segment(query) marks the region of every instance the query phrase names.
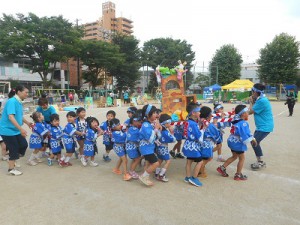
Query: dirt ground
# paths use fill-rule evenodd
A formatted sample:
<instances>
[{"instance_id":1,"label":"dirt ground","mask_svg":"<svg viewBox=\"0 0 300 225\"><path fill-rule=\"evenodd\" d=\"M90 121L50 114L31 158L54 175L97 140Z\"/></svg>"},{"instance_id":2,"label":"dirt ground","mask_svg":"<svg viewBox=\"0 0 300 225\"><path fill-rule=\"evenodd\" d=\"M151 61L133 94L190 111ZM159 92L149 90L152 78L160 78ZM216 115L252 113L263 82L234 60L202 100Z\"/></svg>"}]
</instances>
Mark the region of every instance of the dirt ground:
<instances>
[{"instance_id":1,"label":"dirt ground","mask_svg":"<svg viewBox=\"0 0 300 225\"><path fill-rule=\"evenodd\" d=\"M46 161L36 166L30 166L25 163L31 151L28 149L25 157L18 161L22 166L20 170L24 172L23 176L15 177L6 175L7 171L7 162L0 161L0 221L1 225L70 224L74 225L81 224L196 224L211 224L215 225L234 224L260 224L264 225L275 224L300 224L300 152L299 148L300 106L296 103L294 117L288 117L287 107L281 102L272 102L275 124L275 131L267 137L262 144L268 168L260 171L250 171L250 164L255 161L255 155L251 147L248 149L243 172L248 175L248 181L234 181L233 177L236 167L236 162L229 167L227 172L231 175L227 178L221 177L215 169L221 164L216 161L216 155L211 163L207 165L208 178L202 179L203 187L195 187L184 182L185 172L185 159L174 159L167 174L170 181L166 183L155 181L154 187L146 187L136 180L127 182L122 180L122 176L116 175L111 172L117 160L115 153L111 152L112 159L111 163L106 163L101 159L104 148L101 137L97 140L100 153L95 160L101 164L97 167L83 167L79 160L72 158L73 167L61 168L56 164L49 168ZM110 109L114 109L117 113L117 117L123 122L126 118L126 106L116 108L105 108L89 109L86 114L95 116L101 121L105 121L105 113ZM231 155L225 141L223 150L223 154L226 158ZM66 124L65 112L60 112L62 126ZM252 133L255 129L252 115L249 120ZM236 106L232 104L225 104L226 112ZM225 140L226 140L230 130L226 130Z\"/></svg>"}]
</instances>

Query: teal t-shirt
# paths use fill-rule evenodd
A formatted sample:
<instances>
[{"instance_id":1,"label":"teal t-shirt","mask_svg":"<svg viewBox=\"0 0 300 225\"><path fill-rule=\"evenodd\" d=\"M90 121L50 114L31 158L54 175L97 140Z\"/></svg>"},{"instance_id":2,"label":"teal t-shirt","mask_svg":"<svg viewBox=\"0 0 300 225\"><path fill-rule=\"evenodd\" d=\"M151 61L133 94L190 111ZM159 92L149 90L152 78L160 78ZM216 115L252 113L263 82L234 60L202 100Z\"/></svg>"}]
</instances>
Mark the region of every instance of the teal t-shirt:
<instances>
[{"instance_id":1,"label":"teal t-shirt","mask_svg":"<svg viewBox=\"0 0 300 225\"><path fill-rule=\"evenodd\" d=\"M36 109L36 111L42 113L44 117L44 120L49 123L50 123L50 117L52 114L56 114L56 112L55 108L51 105L46 109L45 110L40 106L39 105Z\"/></svg>"},{"instance_id":2,"label":"teal t-shirt","mask_svg":"<svg viewBox=\"0 0 300 225\"><path fill-rule=\"evenodd\" d=\"M254 112L254 119L257 131L268 132L272 132L274 128L274 123L272 109L270 102L266 97L259 97L256 101L252 108Z\"/></svg>"},{"instance_id":3,"label":"teal t-shirt","mask_svg":"<svg viewBox=\"0 0 300 225\"><path fill-rule=\"evenodd\" d=\"M18 101L15 97L11 97L6 103L2 113L2 117L0 121L0 135L10 136L14 136L20 134L20 131L13 125L9 119L9 115L14 115L17 122L21 127L23 124L23 108L22 103Z\"/></svg>"}]
</instances>

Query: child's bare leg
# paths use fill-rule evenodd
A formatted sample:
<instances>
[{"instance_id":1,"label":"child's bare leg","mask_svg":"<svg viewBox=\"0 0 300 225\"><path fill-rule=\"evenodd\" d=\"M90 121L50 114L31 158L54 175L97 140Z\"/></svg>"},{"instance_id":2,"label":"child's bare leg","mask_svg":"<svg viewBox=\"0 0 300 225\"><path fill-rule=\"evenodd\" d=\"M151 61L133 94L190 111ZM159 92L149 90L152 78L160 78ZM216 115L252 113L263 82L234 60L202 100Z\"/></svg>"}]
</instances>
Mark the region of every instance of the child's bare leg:
<instances>
[{"instance_id":1,"label":"child's bare leg","mask_svg":"<svg viewBox=\"0 0 300 225\"><path fill-rule=\"evenodd\" d=\"M191 167L193 160L191 160L187 159L186 164L186 177L191 177Z\"/></svg>"},{"instance_id":2,"label":"child's bare leg","mask_svg":"<svg viewBox=\"0 0 300 225\"><path fill-rule=\"evenodd\" d=\"M238 158L238 155L237 154L233 152L231 157L227 159L223 165L225 168Z\"/></svg>"},{"instance_id":3,"label":"child's bare leg","mask_svg":"<svg viewBox=\"0 0 300 225\"><path fill-rule=\"evenodd\" d=\"M154 173L152 172L156 170L156 169L159 165L159 163L157 162L150 164L148 161L149 166L147 167L146 172L149 174Z\"/></svg>"},{"instance_id":4,"label":"child's bare leg","mask_svg":"<svg viewBox=\"0 0 300 225\"><path fill-rule=\"evenodd\" d=\"M6 156L7 150L6 151L6 146L4 142L2 142L1 145L2 153L2 157Z\"/></svg>"},{"instance_id":5,"label":"child's bare leg","mask_svg":"<svg viewBox=\"0 0 300 225\"><path fill-rule=\"evenodd\" d=\"M127 166L127 155L125 155L120 158L121 160L122 165L123 163L123 173L126 174L128 173Z\"/></svg>"},{"instance_id":6,"label":"child's bare leg","mask_svg":"<svg viewBox=\"0 0 300 225\"><path fill-rule=\"evenodd\" d=\"M241 174L243 167L245 159L245 154L243 153L238 155L239 160L237 166L237 173L240 174Z\"/></svg>"},{"instance_id":7,"label":"child's bare leg","mask_svg":"<svg viewBox=\"0 0 300 225\"><path fill-rule=\"evenodd\" d=\"M198 175L203 162L202 160L201 162L197 162L197 163L194 168L193 173L193 177L195 177L195 179Z\"/></svg>"},{"instance_id":8,"label":"child's bare leg","mask_svg":"<svg viewBox=\"0 0 300 225\"><path fill-rule=\"evenodd\" d=\"M177 153L180 153L181 148L182 140L177 141L177 145L176 143L177 147Z\"/></svg>"},{"instance_id":9,"label":"child's bare leg","mask_svg":"<svg viewBox=\"0 0 300 225\"><path fill-rule=\"evenodd\" d=\"M219 148L217 150L218 156L221 155L222 155L222 143L218 144L219 146Z\"/></svg>"},{"instance_id":10,"label":"child's bare leg","mask_svg":"<svg viewBox=\"0 0 300 225\"><path fill-rule=\"evenodd\" d=\"M120 158L119 158L116 165L115 169L119 170L122 163L122 159Z\"/></svg>"},{"instance_id":11,"label":"child's bare leg","mask_svg":"<svg viewBox=\"0 0 300 225\"><path fill-rule=\"evenodd\" d=\"M167 160L166 159L165 164L163 168L166 170L167 170L171 162L171 160Z\"/></svg>"},{"instance_id":12,"label":"child's bare leg","mask_svg":"<svg viewBox=\"0 0 300 225\"><path fill-rule=\"evenodd\" d=\"M77 143L78 141L79 149L78 148L79 151L79 155L83 155L83 154L84 140L78 140Z\"/></svg>"},{"instance_id":13,"label":"child's bare leg","mask_svg":"<svg viewBox=\"0 0 300 225\"><path fill-rule=\"evenodd\" d=\"M132 171L136 171L135 170L137 166L140 162L141 161L141 157L140 157L133 159L130 167L131 172Z\"/></svg>"}]
</instances>

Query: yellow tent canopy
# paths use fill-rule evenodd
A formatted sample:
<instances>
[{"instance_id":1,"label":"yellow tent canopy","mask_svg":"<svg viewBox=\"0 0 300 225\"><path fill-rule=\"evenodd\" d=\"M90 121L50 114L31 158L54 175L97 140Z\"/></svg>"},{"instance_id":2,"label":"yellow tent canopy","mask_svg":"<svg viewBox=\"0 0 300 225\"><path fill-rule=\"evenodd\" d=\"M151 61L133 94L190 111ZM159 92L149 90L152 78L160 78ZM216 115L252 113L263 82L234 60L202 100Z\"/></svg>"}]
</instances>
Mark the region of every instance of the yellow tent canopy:
<instances>
[{"instance_id":1,"label":"yellow tent canopy","mask_svg":"<svg viewBox=\"0 0 300 225\"><path fill-rule=\"evenodd\" d=\"M245 80L236 80L231 83L224 86L222 86L222 90L237 91L250 91L254 84L254 83L247 79L243 79Z\"/></svg>"}]
</instances>

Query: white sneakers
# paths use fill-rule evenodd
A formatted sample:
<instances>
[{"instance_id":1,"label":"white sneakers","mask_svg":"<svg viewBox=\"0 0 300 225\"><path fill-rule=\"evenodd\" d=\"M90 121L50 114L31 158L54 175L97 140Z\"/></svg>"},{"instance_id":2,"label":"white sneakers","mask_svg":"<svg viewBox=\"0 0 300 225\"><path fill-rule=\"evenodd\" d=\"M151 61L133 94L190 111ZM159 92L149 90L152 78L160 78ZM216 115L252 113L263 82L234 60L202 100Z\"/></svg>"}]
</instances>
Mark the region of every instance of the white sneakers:
<instances>
[{"instance_id":1,"label":"white sneakers","mask_svg":"<svg viewBox=\"0 0 300 225\"><path fill-rule=\"evenodd\" d=\"M14 168L15 169L10 170L8 173L8 175L12 175L17 176L24 174L22 172Z\"/></svg>"},{"instance_id":2,"label":"white sneakers","mask_svg":"<svg viewBox=\"0 0 300 225\"><path fill-rule=\"evenodd\" d=\"M34 161L28 161L27 164L31 166L36 166L38 163Z\"/></svg>"},{"instance_id":3,"label":"white sneakers","mask_svg":"<svg viewBox=\"0 0 300 225\"><path fill-rule=\"evenodd\" d=\"M87 162L85 158L82 156L80 159L83 166L87 166Z\"/></svg>"},{"instance_id":4,"label":"white sneakers","mask_svg":"<svg viewBox=\"0 0 300 225\"><path fill-rule=\"evenodd\" d=\"M99 164L94 161L90 161L89 165L95 167L99 165Z\"/></svg>"},{"instance_id":5,"label":"white sneakers","mask_svg":"<svg viewBox=\"0 0 300 225\"><path fill-rule=\"evenodd\" d=\"M87 159L86 161L85 157L81 157L81 159L80 159L82 164L84 167L87 166ZM90 161L89 165L95 167L99 165L99 164L94 161Z\"/></svg>"}]
</instances>

